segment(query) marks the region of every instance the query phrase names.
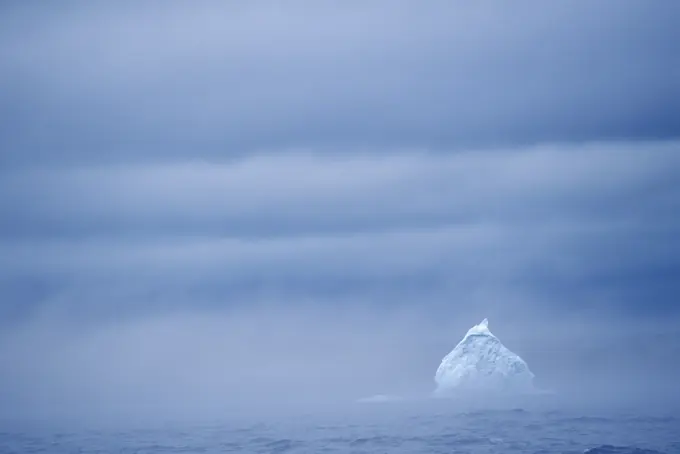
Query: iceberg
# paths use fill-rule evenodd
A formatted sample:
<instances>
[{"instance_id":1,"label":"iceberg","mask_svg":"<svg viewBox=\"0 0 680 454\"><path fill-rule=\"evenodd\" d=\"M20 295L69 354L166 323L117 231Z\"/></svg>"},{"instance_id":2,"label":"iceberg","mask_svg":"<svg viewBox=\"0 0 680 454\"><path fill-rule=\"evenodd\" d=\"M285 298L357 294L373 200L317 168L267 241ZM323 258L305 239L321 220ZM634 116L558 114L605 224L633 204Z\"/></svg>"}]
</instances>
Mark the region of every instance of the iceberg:
<instances>
[{"instance_id":1,"label":"iceberg","mask_svg":"<svg viewBox=\"0 0 680 454\"><path fill-rule=\"evenodd\" d=\"M534 391L534 375L524 360L504 346L498 338L490 332L488 325L488 320L484 319L481 323L470 328L466 335L450 353L444 357L435 375L436 388L435 396L468 395L476 391L487 393L520 394Z\"/></svg>"}]
</instances>

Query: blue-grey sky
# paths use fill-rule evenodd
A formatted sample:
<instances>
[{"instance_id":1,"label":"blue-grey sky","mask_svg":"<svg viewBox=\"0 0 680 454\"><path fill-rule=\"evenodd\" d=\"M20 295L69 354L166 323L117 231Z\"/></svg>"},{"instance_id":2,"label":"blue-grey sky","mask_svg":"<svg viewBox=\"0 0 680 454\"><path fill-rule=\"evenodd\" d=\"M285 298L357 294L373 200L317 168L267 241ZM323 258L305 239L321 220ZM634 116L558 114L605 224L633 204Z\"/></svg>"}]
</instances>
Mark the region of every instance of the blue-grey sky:
<instances>
[{"instance_id":1,"label":"blue-grey sky","mask_svg":"<svg viewBox=\"0 0 680 454\"><path fill-rule=\"evenodd\" d=\"M489 316L492 330L524 357L547 386L599 383L624 374L626 390L662 389L680 379L680 370L666 359L680 352L680 30L680 3L647 1L461 2L377 1L369 2L124 2L3 3L0 7L0 398L6 409L51 410L78 395L99 409L141 401L153 408L189 402L264 402L284 394L317 401L329 385L344 397L383 392L427 392L438 363L468 327Z\"/></svg>"}]
</instances>

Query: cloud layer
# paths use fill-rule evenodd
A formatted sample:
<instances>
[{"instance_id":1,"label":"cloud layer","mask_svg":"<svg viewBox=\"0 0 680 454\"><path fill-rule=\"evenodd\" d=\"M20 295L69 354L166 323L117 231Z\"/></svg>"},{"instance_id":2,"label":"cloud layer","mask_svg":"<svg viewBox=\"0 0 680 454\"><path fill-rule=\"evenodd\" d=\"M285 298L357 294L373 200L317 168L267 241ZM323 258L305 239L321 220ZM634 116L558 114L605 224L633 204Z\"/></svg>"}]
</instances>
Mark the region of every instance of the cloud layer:
<instances>
[{"instance_id":1,"label":"cloud layer","mask_svg":"<svg viewBox=\"0 0 680 454\"><path fill-rule=\"evenodd\" d=\"M118 406L183 409L262 404L355 398L375 394L428 392L437 363L469 326L488 316L495 331L550 387L617 390L641 397L648 389L665 390L680 378L680 370L666 359L678 355L680 316L678 304L680 171L680 54L676 50L680 5L627 0L611 4L574 0L539 4L521 1L505 6L444 1L316 4L253 2L246 4L158 2L32 8L26 5L0 6L0 371L0 408L34 411L66 407L76 399L103 411Z\"/></svg>"},{"instance_id":2,"label":"cloud layer","mask_svg":"<svg viewBox=\"0 0 680 454\"><path fill-rule=\"evenodd\" d=\"M435 1L424 5L411 1L309 5L296 1L283 6L260 1L239 7L210 1L190 6L177 2L60 8L4 7L0 39L2 76L3 157L5 162L104 160L179 157L241 155L250 150L308 146L331 148L351 146L453 148L471 146L499 146L587 140L676 137L680 128L678 74L679 58L674 45L680 6L623 0L614 6L578 0L554 2L538 7L532 2L515 2L511 9L496 5Z\"/></svg>"}]
</instances>

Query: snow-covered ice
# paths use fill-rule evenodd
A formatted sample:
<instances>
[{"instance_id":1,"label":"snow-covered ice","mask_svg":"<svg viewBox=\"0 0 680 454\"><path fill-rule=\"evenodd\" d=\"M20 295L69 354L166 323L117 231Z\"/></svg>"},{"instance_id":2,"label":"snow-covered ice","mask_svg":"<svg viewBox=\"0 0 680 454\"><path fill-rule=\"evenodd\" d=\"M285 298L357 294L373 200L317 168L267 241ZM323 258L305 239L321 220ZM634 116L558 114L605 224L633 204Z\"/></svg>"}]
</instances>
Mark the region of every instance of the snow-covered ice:
<instances>
[{"instance_id":1,"label":"snow-covered ice","mask_svg":"<svg viewBox=\"0 0 680 454\"><path fill-rule=\"evenodd\" d=\"M444 357L435 375L437 386L435 394L440 396L453 395L460 391L467 393L474 391L487 391L507 393L519 393L530 392L534 390L533 383L534 375L524 360L504 346L498 338L491 333L488 326L488 320L484 319L481 323L472 327L454 349Z\"/></svg>"}]
</instances>

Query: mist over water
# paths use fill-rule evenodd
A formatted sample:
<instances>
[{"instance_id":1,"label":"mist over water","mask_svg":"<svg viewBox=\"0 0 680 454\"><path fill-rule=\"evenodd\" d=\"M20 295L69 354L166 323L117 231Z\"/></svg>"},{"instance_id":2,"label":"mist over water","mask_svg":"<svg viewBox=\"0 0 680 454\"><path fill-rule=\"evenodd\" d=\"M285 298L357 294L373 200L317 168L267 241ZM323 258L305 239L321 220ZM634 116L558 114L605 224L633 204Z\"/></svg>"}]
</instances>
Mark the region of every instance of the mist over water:
<instances>
[{"instance_id":1,"label":"mist over water","mask_svg":"<svg viewBox=\"0 0 680 454\"><path fill-rule=\"evenodd\" d=\"M47 313L4 332L3 347L0 351L3 366L3 415L24 417L121 418L132 415L149 419L261 416L346 409L360 399L380 394L400 397L404 405L425 404L433 397L435 371L442 357L462 338L472 317L459 312L456 317L446 319L407 307L379 308L349 305L323 309L316 305L276 306L272 304L231 310L182 310L117 319L91 320L84 327L81 319ZM589 327L581 320L573 327L564 314L531 318L528 310L514 320L523 320L526 325L497 317L493 332L508 346L521 353L536 375L536 386L547 393L529 399L554 408L633 408L642 404L651 408L677 401L673 375L651 374L674 365L654 362L654 358L640 356L639 349L664 348L663 335L673 327L638 325L610 331L597 320ZM453 401L452 407L492 408L525 405L523 400L504 402L491 395Z\"/></svg>"}]
</instances>

